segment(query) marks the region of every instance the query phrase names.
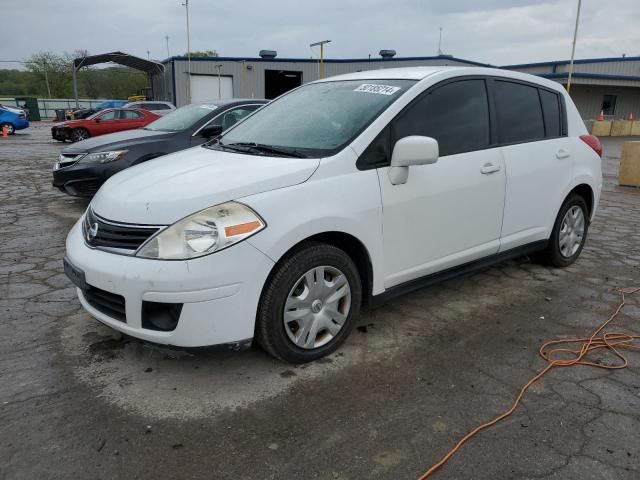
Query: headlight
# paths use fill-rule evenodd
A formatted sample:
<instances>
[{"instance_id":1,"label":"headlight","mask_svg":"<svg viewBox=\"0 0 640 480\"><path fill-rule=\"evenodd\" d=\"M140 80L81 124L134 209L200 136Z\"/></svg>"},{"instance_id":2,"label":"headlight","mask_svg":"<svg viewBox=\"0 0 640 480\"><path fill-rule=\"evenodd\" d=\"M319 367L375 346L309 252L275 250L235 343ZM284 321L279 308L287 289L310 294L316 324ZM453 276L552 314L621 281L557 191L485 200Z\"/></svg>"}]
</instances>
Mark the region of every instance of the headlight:
<instances>
[{"instance_id":1,"label":"headlight","mask_svg":"<svg viewBox=\"0 0 640 480\"><path fill-rule=\"evenodd\" d=\"M115 161L120 159L124 157L128 152L128 150L122 150L118 151L111 151L90 153L83 157L80 161L82 163L107 163Z\"/></svg>"},{"instance_id":2,"label":"headlight","mask_svg":"<svg viewBox=\"0 0 640 480\"><path fill-rule=\"evenodd\" d=\"M195 213L179 221L155 235L151 240L141 247L135 256L157 259L188 259L203 256L228 247L245 239L265 228L265 223L255 212L245 205L234 202L223 203Z\"/></svg>"}]
</instances>

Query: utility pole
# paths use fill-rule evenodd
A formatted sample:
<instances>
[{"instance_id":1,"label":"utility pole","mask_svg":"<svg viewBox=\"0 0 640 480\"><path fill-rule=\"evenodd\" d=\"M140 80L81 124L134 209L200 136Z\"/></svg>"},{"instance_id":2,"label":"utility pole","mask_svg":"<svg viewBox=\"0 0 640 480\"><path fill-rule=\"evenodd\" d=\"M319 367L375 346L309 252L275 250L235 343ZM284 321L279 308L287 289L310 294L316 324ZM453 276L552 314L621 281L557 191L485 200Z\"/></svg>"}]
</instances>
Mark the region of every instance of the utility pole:
<instances>
[{"instance_id":1,"label":"utility pole","mask_svg":"<svg viewBox=\"0 0 640 480\"><path fill-rule=\"evenodd\" d=\"M186 17L187 39L187 47L188 69L187 94L187 104L191 103L191 60L190 39L189 16L189 0L185 0L185 2L181 5L185 6L186 12Z\"/></svg>"},{"instance_id":2,"label":"utility pole","mask_svg":"<svg viewBox=\"0 0 640 480\"><path fill-rule=\"evenodd\" d=\"M322 40L324 41L316 42L309 45L311 46L309 47L320 46L320 51L319 72L319 77L320 79L324 78L324 45L331 42L331 40Z\"/></svg>"},{"instance_id":3,"label":"utility pole","mask_svg":"<svg viewBox=\"0 0 640 480\"><path fill-rule=\"evenodd\" d=\"M48 98L50 99L52 98L51 93L49 81L48 79L47 64L48 63L44 62L43 65L44 74L46 86L48 94Z\"/></svg>"},{"instance_id":4,"label":"utility pole","mask_svg":"<svg viewBox=\"0 0 640 480\"><path fill-rule=\"evenodd\" d=\"M439 34L438 51L438 56L441 56L443 53L441 48L442 42L442 32L443 30L442 26L440 26L439 30Z\"/></svg>"},{"instance_id":5,"label":"utility pole","mask_svg":"<svg viewBox=\"0 0 640 480\"><path fill-rule=\"evenodd\" d=\"M167 58L170 58L169 41L169 36L167 35L165 35L166 45L167 54Z\"/></svg>"},{"instance_id":6,"label":"utility pole","mask_svg":"<svg viewBox=\"0 0 640 480\"><path fill-rule=\"evenodd\" d=\"M148 60L150 60L150 52L147 48L147 50L146 53L147 51Z\"/></svg>"},{"instance_id":7,"label":"utility pole","mask_svg":"<svg viewBox=\"0 0 640 480\"><path fill-rule=\"evenodd\" d=\"M222 64L218 64L214 67L218 69L218 99L221 99L221 70Z\"/></svg>"},{"instance_id":8,"label":"utility pole","mask_svg":"<svg viewBox=\"0 0 640 480\"><path fill-rule=\"evenodd\" d=\"M573 70L575 51L579 23L579 19L581 7L581 0L578 0L578 5L577 9L575 26L573 39L571 56L568 75L567 88L567 92L570 93L571 83L573 72Z\"/></svg>"}]
</instances>

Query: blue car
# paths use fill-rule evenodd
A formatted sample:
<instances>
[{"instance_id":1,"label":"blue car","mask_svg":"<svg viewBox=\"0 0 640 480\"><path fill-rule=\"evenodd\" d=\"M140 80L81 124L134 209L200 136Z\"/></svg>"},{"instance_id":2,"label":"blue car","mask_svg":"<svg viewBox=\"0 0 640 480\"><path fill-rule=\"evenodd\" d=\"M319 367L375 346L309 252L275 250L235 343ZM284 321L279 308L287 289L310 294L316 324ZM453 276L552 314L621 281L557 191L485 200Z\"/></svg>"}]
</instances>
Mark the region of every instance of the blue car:
<instances>
[{"instance_id":1,"label":"blue car","mask_svg":"<svg viewBox=\"0 0 640 480\"><path fill-rule=\"evenodd\" d=\"M96 111L99 111L110 108L120 108L125 106L128 102L127 100L109 100L102 102L96 106Z\"/></svg>"},{"instance_id":2,"label":"blue car","mask_svg":"<svg viewBox=\"0 0 640 480\"><path fill-rule=\"evenodd\" d=\"M23 110L11 107L0 105L0 132L6 127L8 134L14 134L16 130L26 129L29 125L29 122L25 113Z\"/></svg>"}]
</instances>

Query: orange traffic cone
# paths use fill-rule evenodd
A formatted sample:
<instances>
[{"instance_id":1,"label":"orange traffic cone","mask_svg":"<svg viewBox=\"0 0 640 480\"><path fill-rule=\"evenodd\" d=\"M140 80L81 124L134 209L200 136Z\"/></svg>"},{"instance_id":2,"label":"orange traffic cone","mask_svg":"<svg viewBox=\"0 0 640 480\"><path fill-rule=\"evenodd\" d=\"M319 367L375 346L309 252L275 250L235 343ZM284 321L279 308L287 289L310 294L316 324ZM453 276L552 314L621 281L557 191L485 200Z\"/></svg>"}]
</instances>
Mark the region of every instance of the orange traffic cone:
<instances>
[{"instance_id":1,"label":"orange traffic cone","mask_svg":"<svg viewBox=\"0 0 640 480\"><path fill-rule=\"evenodd\" d=\"M632 121L634 120L634 116L633 112L629 112L627 119L627 120Z\"/></svg>"},{"instance_id":2,"label":"orange traffic cone","mask_svg":"<svg viewBox=\"0 0 640 480\"><path fill-rule=\"evenodd\" d=\"M6 125L2 127L2 137L8 139L8 128Z\"/></svg>"},{"instance_id":3,"label":"orange traffic cone","mask_svg":"<svg viewBox=\"0 0 640 480\"><path fill-rule=\"evenodd\" d=\"M602 109L601 111L597 118L598 121L603 121L604 119L604 112Z\"/></svg>"}]
</instances>

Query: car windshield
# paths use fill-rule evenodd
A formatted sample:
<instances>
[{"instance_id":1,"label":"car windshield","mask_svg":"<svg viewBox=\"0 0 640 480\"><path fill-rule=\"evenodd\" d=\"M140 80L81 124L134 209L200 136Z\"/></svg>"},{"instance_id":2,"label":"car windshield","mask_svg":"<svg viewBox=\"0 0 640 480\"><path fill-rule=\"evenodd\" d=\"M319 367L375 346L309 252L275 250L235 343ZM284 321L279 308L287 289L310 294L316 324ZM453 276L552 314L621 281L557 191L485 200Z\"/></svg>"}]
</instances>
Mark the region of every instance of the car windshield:
<instances>
[{"instance_id":1,"label":"car windshield","mask_svg":"<svg viewBox=\"0 0 640 480\"><path fill-rule=\"evenodd\" d=\"M225 146L266 146L297 153L301 156L324 156L336 153L366 128L378 115L412 86L416 82L412 80L352 80L348 81L332 81L305 85L283 96L262 108L231 129L219 139L219 143L209 145L210 148L225 148Z\"/></svg>"},{"instance_id":2,"label":"car windshield","mask_svg":"<svg viewBox=\"0 0 640 480\"><path fill-rule=\"evenodd\" d=\"M192 128L194 124L208 115L218 108L215 104L191 104L177 109L169 113L157 120L151 123L145 127L146 130L159 131L179 131Z\"/></svg>"}]
</instances>

